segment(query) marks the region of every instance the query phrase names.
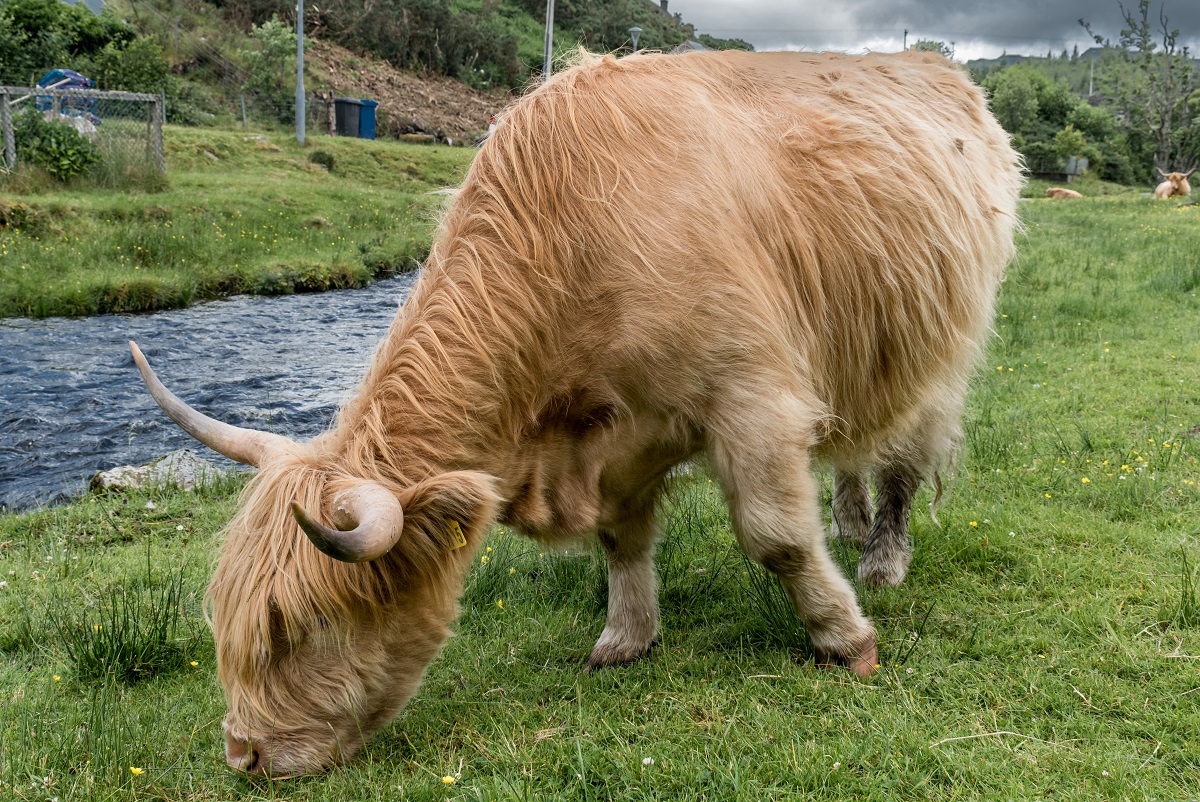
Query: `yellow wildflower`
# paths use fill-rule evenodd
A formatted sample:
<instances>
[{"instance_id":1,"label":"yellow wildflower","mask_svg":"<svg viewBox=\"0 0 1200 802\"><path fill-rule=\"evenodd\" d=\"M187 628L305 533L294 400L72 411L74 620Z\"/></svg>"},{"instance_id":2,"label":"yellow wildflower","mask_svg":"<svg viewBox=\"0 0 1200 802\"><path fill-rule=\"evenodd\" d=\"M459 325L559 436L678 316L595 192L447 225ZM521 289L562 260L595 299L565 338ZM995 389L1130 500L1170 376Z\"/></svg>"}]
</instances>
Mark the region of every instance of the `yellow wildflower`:
<instances>
[{"instance_id":1,"label":"yellow wildflower","mask_svg":"<svg viewBox=\"0 0 1200 802\"><path fill-rule=\"evenodd\" d=\"M133 775L140 775L144 773L144 770L138 767L132 767L131 765L130 770Z\"/></svg>"}]
</instances>

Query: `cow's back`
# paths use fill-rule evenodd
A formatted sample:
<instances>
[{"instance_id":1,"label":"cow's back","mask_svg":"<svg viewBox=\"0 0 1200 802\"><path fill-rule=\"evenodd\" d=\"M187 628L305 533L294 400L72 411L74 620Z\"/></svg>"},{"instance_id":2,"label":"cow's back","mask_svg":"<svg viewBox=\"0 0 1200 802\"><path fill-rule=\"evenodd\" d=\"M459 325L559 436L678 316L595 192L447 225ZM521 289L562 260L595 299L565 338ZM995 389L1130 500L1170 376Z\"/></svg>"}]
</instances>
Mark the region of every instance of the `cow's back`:
<instances>
[{"instance_id":1,"label":"cow's back","mask_svg":"<svg viewBox=\"0 0 1200 802\"><path fill-rule=\"evenodd\" d=\"M825 54L727 52L595 59L557 76L512 107L481 152L444 224L444 243L470 238L477 250L492 243L502 256L487 260L493 308L521 308L523 337L536 325L542 367L562 386L601 378L633 405L656 405L702 416L707 394L751 370L775 374L790 390L810 396L845 441L877 441L943 388L961 384L990 324L996 287L1013 250L1019 159L963 71L931 53L854 57Z\"/></svg>"}]
</instances>

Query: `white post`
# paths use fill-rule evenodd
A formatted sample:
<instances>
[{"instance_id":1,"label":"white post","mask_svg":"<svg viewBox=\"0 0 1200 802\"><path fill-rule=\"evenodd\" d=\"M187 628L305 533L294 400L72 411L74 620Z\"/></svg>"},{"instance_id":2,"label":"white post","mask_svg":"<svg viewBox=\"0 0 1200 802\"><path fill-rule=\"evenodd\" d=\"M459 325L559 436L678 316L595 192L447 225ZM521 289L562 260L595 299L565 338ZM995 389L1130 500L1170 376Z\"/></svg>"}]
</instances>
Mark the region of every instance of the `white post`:
<instances>
[{"instance_id":1,"label":"white post","mask_svg":"<svg viewBox=\"0 0 1200 802\"><path fill-rule=\"evenodd\" d=\"M304 74L304 63L303 42L304 32L303 9L303 0L297 0L297 55L298 59L295 121L296 131L296 138L302 146L305 142L305 99L303 78Z\"/></svg>"},{"instance_id":2,"label":"white post","mask_svg":"<svg viewBox=\"0 0 1200 802\"><path fill-rule=\"evenodd\" d=\"M546 22L545 35L544 57L543 80L545 81L550 78L552 69L553 16L554 14L554 0L547 0Z\"/></svg>"}]
</instances>

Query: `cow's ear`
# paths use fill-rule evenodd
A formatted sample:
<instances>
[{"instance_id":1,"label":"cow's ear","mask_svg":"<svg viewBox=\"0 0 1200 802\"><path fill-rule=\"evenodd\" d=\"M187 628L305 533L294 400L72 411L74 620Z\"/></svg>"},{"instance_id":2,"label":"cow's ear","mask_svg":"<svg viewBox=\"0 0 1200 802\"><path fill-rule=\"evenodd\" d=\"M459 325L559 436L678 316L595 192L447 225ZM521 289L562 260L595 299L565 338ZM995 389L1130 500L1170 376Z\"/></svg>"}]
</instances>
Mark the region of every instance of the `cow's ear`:
<instances>
[{"instance_id":1,"label":"cow's ear","mask_svg":"<svg viewBox=\"0 0 1200 802\"><path fill-rule=\"evenodd\" d=\"M435 476L417 483L399 494L404 513L404 534L397 546L412 563L419 566L427 560L440 561L446 552L461 548L472 550L482 540L488 527L494 522L501 499L496 489L497 479L487 474L471 471L455 471Z\"/></svg>"}]
</instances>

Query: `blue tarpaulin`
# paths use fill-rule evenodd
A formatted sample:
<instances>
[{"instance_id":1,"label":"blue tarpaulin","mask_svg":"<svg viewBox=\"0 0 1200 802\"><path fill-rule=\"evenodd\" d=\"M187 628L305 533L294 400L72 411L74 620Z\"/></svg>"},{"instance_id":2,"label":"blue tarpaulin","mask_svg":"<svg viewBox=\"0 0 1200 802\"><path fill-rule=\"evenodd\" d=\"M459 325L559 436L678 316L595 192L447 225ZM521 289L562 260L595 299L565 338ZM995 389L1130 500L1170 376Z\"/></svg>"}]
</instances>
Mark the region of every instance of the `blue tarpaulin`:
<instances>
[{"instance_id":1,"label":"blue tarpaulin","mask_svg":"<svg viewBox=\"0 0 1200 802\"><path fill-rule=\"evenodd\" d=\"M53 69L38 81L37 87L63 89L76 88L85 89L95 87L95 82L77 72L69 69ZM92 112L96 104L95 99L82 97L67 97L60 99L59 107L60 114L83 117L93 124L99 124L100 120ZM50 95L38 95L35 102L38 110L44 112L53 109L53 102Z\"/></svg>"}]
</instances>

